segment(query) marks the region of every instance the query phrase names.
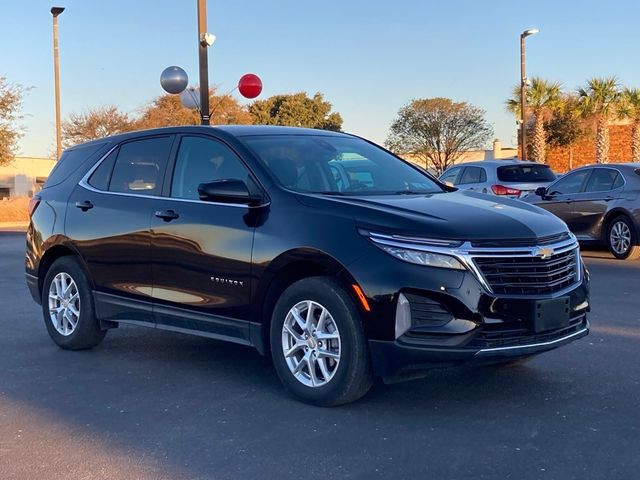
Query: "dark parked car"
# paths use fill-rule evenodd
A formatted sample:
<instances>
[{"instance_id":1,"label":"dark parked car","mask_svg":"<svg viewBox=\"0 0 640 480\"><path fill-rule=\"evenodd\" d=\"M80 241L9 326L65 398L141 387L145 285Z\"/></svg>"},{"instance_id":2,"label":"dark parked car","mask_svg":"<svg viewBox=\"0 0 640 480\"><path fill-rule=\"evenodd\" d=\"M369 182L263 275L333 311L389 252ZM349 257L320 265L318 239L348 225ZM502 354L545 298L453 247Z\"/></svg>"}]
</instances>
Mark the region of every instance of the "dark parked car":
<instances>
[{"instance_id":1,"label":"dark parked car","mask_svg":"<svg viewBox=\"0 0 640 480\"><path fill-rule=\"evenodd\" d=\"M543 210L509 198L497 204L491 197L471 192L457 192L379 147L360 138L340 133L281 127L223 126L174 128L128 133L68 149L31 205L31 222L27 233L26 279L34 299L42 304L46 327L53 340L64 349L84 349L98 345L108 329L126 323L189 333L255 347L262 354L270 353L280 379L298 398L320 405L334 405L358 399L370 388L373 374L395 380L428 368L469 363L507 363L563 345L588 334L588 274L581 261L578 244L562 222Z\"/></svg>"},{"instance_id":2,"label":"dark parked car","mask_svg":"<svg viewBox=\"0 0 640 480\"><path fill-rule=\"evenodd\" d=\"M577 169L567 174L547 188L538 189L534 195L527 196L523 200L541 207L555 214L566 222L579 241L588 244L607 245L615 257L622 259L640 259L640 164L618 164L594 165Z\"/></svg>"}]
</instances>

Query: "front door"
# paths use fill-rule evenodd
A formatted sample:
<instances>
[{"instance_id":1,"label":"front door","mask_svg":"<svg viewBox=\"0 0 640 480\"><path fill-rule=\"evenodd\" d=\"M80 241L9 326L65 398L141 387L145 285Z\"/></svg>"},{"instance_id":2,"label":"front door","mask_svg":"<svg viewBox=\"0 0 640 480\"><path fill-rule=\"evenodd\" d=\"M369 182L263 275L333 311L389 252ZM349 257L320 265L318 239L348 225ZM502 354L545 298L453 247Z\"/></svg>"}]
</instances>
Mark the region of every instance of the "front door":
<instances>
[{"instance_id":1,"label":"front door","mask_svg":"<svg viewBox=\"0 0 640 480\"><path fill-rule=\"evenodd\" d=\"M611 205L622 196L623 191L624 179L616 169L604 167L594 168L583 192L577 195L574 204L575 213L574 232L581 240L597 241L603 238L601 230L604 218Z\"/></svg>"},{"instance_id":2,"label":"front door","mask_svg":"<svg viewBox=\"0 0 640 480\"><path fill-rule=\"evenodd\" d=\"M225 179L239 179L248 182L249 172L237 155L224 143L207 136L181 136L169 183L165 186L167 198L155 200L152 220L152 247L154 315L160 327L178 329L185 328L244 343L248 338L248 324L234 320L249 320L251 259L254 230L250 220L249 209L246 205L214 203L199 200L198 185L204 182Z\"/></svg>"},{"instance_id":3,"label":"front door","mask_svg":"<svg viewBox=\"0 0 640 480\"><path fill-rule=\"evenodd\" d=\"M577 195L583 191L584 185L590 173L590 169L584 169L568 174L549 186L547 190L547 195L540 201L535 204L553 213L567 223L569 228L573 233L575 226L575 216L574 203Z\"/></svg>"}]
</instances>

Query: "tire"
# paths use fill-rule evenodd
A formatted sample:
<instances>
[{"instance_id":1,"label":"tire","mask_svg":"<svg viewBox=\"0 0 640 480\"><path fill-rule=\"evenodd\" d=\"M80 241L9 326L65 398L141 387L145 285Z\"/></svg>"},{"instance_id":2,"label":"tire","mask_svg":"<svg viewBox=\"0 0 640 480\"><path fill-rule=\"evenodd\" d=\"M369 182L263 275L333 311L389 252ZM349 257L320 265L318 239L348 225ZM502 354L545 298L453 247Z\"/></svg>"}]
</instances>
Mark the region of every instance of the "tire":
<instances>
[{"instance_id":1,"label":"tire","mask_svg":"<svg viewBox=\"0 0 640 480\"><path fill-rule=\"evenodd\" d=\"M106 330L100 329L100 324L95 315L95 309L90 284L83 270L75 259L69 255L58 259L52 264L45 277L42 290L42 305L45 324L48 332L53 341L61 348L69 350L77 350L93 348L101 342L106 334ZM55 308L59 309L58 313L51 311Z\"/></svg>"},{"instance_id":2,"label":"tire","mask_svg":"<svg viewBox=\"0 0 640 480\"><path fill-rule=\"evenodd\" d=\"M638 244L638 235L632 222L628 217L623 215L615 218L611 221L607 230L607 244L611 253L618 259L637 260L640 256L640 247Z\"/></svg>"},{"instance_id":3,"label":"tire","mask_svg":"<svg viewBox=\"0 0 640 480\"><path fill-rule=\"evenodd\" d=\"M372 374L367 344L360 318L353 300L337 281L328 277L312 277L298 281L285 290L275 305L270 326L270 341L272 357L278 376L287 390L302 401L319 406L335 406L355 401L367 393L372 384ZM285 349L293 352L286 358ZM300 367L300 371L295 373L296 366ZM311 310L311 317L306 316Z\"/></svg>"}]
</instances>

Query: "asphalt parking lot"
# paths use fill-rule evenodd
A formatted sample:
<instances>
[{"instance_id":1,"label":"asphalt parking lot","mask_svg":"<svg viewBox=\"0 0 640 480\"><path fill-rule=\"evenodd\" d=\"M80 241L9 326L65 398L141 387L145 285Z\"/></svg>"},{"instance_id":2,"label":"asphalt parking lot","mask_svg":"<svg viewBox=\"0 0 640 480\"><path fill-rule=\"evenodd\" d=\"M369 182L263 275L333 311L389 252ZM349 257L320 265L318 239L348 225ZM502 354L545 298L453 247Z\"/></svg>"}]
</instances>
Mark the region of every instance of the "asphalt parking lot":
<instances>
[{"instance_id":1,"label":"asphalt parking lot","mask_svg":"<svg viewBox=\"0 0 640 480\"><path fill-rule=\"evenodd\" d=\"M591 335L568 346L542 355L523 366L499 369L486 367L435 371L423 379L395 385L378 384L358 403L334 409L312 408L286 396L269 361L251 349L184 335L126 326L109 332L104 342L93 351L67 352L56 347L46 333L39 307L30 298L23 279L24 235L0 232L0 479L114 479L367 478L510 479L637 479L640 471L640 263L613 261L605 252L583 252L593 278Z\"/></svg>"}]
</instances>

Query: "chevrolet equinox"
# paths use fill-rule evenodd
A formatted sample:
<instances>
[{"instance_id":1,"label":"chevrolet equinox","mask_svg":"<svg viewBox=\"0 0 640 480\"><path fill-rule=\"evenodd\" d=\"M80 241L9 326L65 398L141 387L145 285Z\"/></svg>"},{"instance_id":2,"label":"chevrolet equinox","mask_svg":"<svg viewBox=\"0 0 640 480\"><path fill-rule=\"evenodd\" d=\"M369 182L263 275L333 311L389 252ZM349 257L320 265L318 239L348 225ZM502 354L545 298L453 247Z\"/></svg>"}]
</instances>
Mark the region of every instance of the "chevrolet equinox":
<instances>
[{"instance_id":1,"label":"chevrolet equinox","mask_svg":"<svg viewBox=\"0 0 640 480\"><path fill-rule=\"evenodd\" d=\"M26 280L34 300L41 304L48 333L58 346L71 350L92 348L101 342L108 330L124 323L193 334L255 347L261 354L270 354L278 375L287 390L306 402L327 406L354 401L369 391L374 375L389 380L410 378L429 368L469 364L507 364L568 343L588 334L588 273L581 260L578 244L563 222L541 208L515 200L454 189L372 143L353 135L300 128L255 126L197 127L193 126L134 132L85 143L66 150L39 194L31 200L26 255Z\"/></svg>"}]
</instances>

